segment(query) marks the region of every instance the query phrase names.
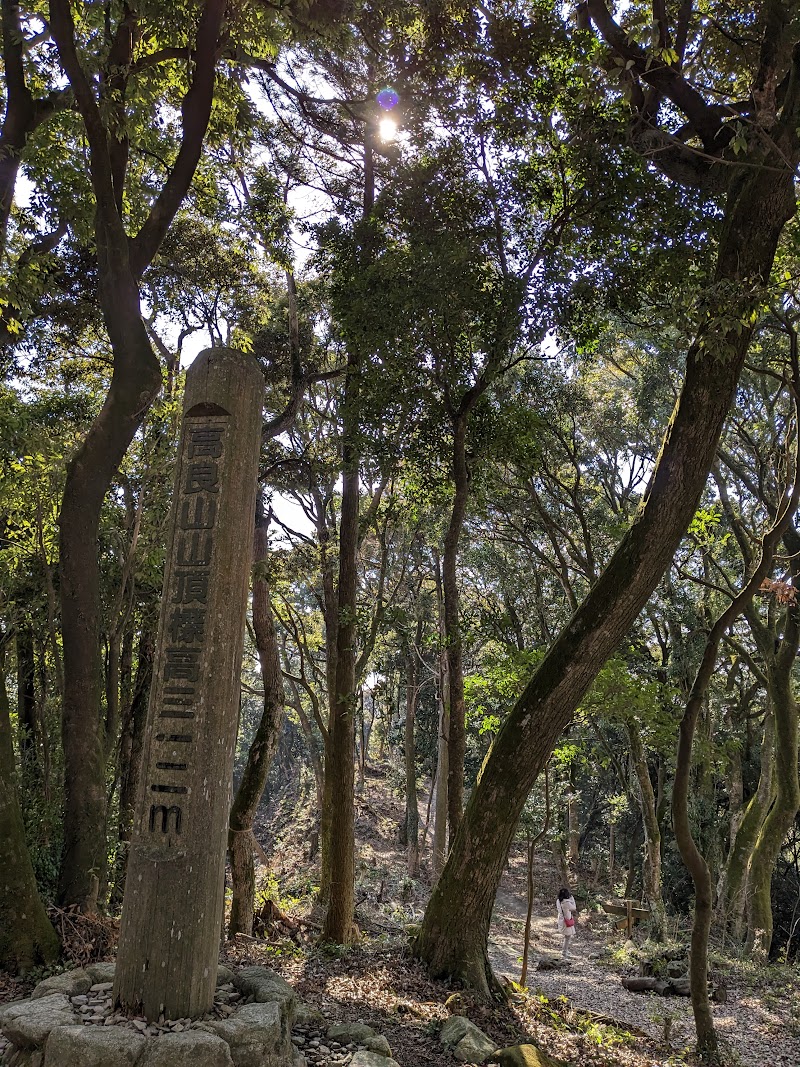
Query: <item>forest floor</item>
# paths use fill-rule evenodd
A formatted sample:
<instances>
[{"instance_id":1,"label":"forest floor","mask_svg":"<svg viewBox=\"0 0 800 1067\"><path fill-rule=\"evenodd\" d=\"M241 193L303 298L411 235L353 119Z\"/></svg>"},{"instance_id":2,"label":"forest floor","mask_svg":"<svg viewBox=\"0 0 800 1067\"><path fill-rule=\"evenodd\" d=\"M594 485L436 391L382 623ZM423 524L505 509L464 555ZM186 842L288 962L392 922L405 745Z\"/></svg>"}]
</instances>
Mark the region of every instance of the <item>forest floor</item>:
<instances>
[{"instance_id":1,"label":"forest floor","mask_svg":"<svg viewBox=\"0 0 800 1067\"><path fill-rule=\"evenodd\" d=\"M424 852L421 878L410 881L405 872L405 852L398 843L398 822L403 809L396 787L380 768L373 768L357 801L357 920L362 936L357 945L345 950L315 945L319 917L312 904L316 866L308 857L314 806L289 792L278 799L270 818L261 820L256 833L272 863L259 869L260 900L272 899L292 922L288 926L277 920L256 939L239 938L224 945L222 962L270 965L292 983L300 999L333 1021L364 1021L386 1036L401 1067L455 1067L456 1061L440 1044L437 1031L450 1012L444 1003L455 991L445 983L431 981L407 950L406 926L421 919L428 894ZM610 929L606 915L587 906L581 912L569 969L537 971L538 956L560 951L554 905L559 876L546 857L536 862L534 877L538 895L534 905L528 990L506 1004L483 1005L461 992L455 1012L466 1014L501 1046L528 1040L573 1067L664 1067L694 1063L690 1050L694 1033L689 1000L626 992L620 979L638 973L639 960L648 948L637 933L631 943ZM716 952L713 969L725 977L729 1001L712 1007L728 1067L797 1067L800 1062L800 967L757 966ZM490 957L497 973L513 981L519 980L526 907L526 873L523 852L512 856L498 893L491 931ZM92 958L113 958L115 923L107 919L92 925L71 913L55 912L67 946L68 965L78 965ZM32 984L0 974L0 1003L28 994ZM689 931L674 931L685 942Z\"/></svg>"},{"instance_id":2,"label":"forest floor","mask_svg":"<svg viewBox=\"0 0 800 1067\"><path fill-rule=\"evenodd\" d=\"M547 854L535 860L535 886L527 996L514 1003L488 1008L463 997L463 1012L502 1045L529 1039L565 1063L590 1067L659 1067L693 1063L694 1027L689 999L632 993L622 987L622 978L639 974L639 964L650 948L637 931L632 942L611 929L608 917L598 907L581 909L569 969L536 971L538 957L561 952L554 905L561 877ZM330 1016L350 1020L362 1019L387 1036L401 1067L456 1064L438 1042L438 1027L449 1013L443 1004L453 991L446 983L432 982L408 952L405 926L420 921L429 893L428 849L424 849L421 876L413 881L407 877L405 852L397 837L404 804L388 769L374 765L367 773L364 791L357 798L357 920L364 938L347 952L293 951L280 957L273 946L273 965L295 984L301 997ZM717 951L712 956L713 971L724 978L728 1003L712 1005L715 1022L729 1067L798 1067L800 1063L800 968L758 965ZM273 859L270 873L264 872L264 894L276 894L285 911L313 922L317 917L310 907L309 860L301 842L309 840L313 814L311 808L286 795L258 836ZM497 895L490 936L489 955L497 975L519 981L527 901L525 854L522 847L512 854ZM231 946L232 951L254 959L259 943ZM672 930L676 941L688 944L689 928ZM420 826L425 825L427 796L420 796ZM592 898L603 897L602 887L593 887ZM311 942L314 927L306 928Z\"/></svg>"}]
</instances>

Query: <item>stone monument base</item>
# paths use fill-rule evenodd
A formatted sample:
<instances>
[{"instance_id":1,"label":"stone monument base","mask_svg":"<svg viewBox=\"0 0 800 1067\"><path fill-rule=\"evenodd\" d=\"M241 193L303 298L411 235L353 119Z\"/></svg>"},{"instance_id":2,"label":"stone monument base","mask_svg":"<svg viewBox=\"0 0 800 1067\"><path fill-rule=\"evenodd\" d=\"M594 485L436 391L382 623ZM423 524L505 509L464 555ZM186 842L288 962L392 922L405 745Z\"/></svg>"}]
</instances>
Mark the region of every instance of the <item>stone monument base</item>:
<instances>
[{"instance_id":1,"label":"stone monument base","mask_svg":"<svg viewBox=\"0 0 800 1067\"><path fill-rule=\"evenodd\" d=\"M293 990L281 977L265 968L249 967L235 972L219 967L213 1010L199 1019L159 1020L156 1024L115 1011L111 1001L115 964L95 964L46 979L35 987L31 998L0 1007L0 1028L5 1044L0 1055L2 1067L206 1067L305 1067L306 1059L292 1044L291 1035L296 1001Z\"/></svg>"}]
</instances>

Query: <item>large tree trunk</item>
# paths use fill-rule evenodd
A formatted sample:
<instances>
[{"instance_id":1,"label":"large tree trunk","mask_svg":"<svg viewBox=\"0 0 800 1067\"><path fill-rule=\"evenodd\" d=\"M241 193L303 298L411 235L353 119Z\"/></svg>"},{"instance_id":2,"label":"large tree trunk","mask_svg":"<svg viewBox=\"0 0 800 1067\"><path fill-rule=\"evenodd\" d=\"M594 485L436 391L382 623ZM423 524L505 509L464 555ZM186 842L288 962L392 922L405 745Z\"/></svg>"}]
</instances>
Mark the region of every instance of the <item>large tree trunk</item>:
<instances>
[{"instance_id":1,"label":"large tree trunk","mask_svg":"<svg viewBox=\"0 0 800 1067\"><path fill-rule=\"evenodd\" d=\"M354 753L355 741L356 681L357 563L359 535L359 454L356 441L358 421L358 367L351 356L345 387L342 454L343 475L339 551L339 574L337 591L336 668L331 708L332 712L326 754L326 802L330 804L330 880L329 901L321 935L323 940L347 945L353 938L355 853L354 832Z\"/></svg>"},{"instance_id":2,"label":"large tree trunk","mask_svg":"<svg viewBox=\"0 0 800 1067\"><path fill-rule=\"evenodd\" d=\"M332 794L332 780L329 773L331 764L330 753L331 735L336 689L338 605L335 577L335 557L330 549L330 535L325 510L320 504L317 516L317 531L320 553L325 631L326 675L328 702L328 717L327 728L323 735L323 799L320 815L320 885L318 897L320 903L327 906L330 898L331 868L331 823L333 811Z\"/></svg>"},{"instance_id":3,"label":"large tree trunk","mask_svg":"<svg viewBox=\"0 0 800 1067\"><path fill-rule=\"evenodd\" d=\"M104 308L110 335L123 328L126 337L118 347L111 384L103 406L68 469L59 521L64 682L62 728L65 768L64 848L58 896L63 903L74 903L91 912L95 908L106 861L106 734L101 709L103 679L100 651L100 581L98 536L102 503L120 463L160 385L160 371L140 316L138 292L130 275L104 285Z\"/></svg>"},{"instance_id":4,"label":"large tree trunk","mask_svg":"<svg viewBox=\"0 0 800 1067\"><path fill-rule=\"evenodd\" d=\"M39 964L51 965L57 960L60 950L59 940L49 920L38 892L34 873L25 838L23 820L16 785L17 780L5 676L5 649L0 645L0 872L0 967L13 973L24 972Z\"/></svg>"},{"instance_id":5,"label":"large tree trunk","mask_svg":"<svg viewBox=\"0 0 800 1067\"><path fill-rule=\"evenodd\" d=\"M506 720L486 757L446 864L428 905L416 949L435 975L458 975L487 996L494 981L486 950L493 901L519 815L529 791L583 695L632 624L665 571L697 507L750 342L751 291L767 283L781 230L796 209L791 169L772 154L769 167L744 170L733 186L722 231L715 274L716 292L733 291L740 297L734 309L720 297L720 306L709 308L688 354L684 383L641 509L595 585L555 641ZM719 326L734 315L736 320L730 329Z\"/></svg>"},{"instance_id":6,"label":"large tree trunk","mask_svg":"<svg viewBox=\"0 0 800 1067\"><path fill-rule=\"evenodd\" d=\"M448 662L446 653L443 649L439 655L438 701L439 705L437 740L437 758L435 780L434 823L432 845L432 866L434 878L438 878L444 866L447 853L448 773L448 763L450 720L450 703ZM443 596L439 561L436 557L435 564L436 568L435 572L440 635L444 636Z\"/></svg>"},{"instance_id":7,"label":"large tree trunk","mask_svg":"<svg viewBox=\"0 0 800 1067\"><path fill-rule=\"evenodd\" d=\"M263 681L263 713L257 730L251 743L241 780L231 808L228 839L231 867L233 897L229 925L229 938L237 933L252 934L254 911L255 886L253 822L265 787L270 766L278 744L284 713L285 699L279 649L270 602L269 586L264 572L269 552L268 535L269 522L259 505L254 542L253 605L253 627Z\"/></svg>"},{"instance_id":8,"label":"large tree trunk","mask_svg":"<svg viewBox=\"0 0 800 1067\"><path fill-rule=\"evenodd\" d=\"M660 941L664 938L665 916L661 879L661 835L657 813L656 802L638 722L631 721L626 724L630 744L631 754L639 786L639 793L645 837L645 860L643 878L645 896L650 906L651 918L650 935L655 940Z\"/></svg>"}]
</instances>

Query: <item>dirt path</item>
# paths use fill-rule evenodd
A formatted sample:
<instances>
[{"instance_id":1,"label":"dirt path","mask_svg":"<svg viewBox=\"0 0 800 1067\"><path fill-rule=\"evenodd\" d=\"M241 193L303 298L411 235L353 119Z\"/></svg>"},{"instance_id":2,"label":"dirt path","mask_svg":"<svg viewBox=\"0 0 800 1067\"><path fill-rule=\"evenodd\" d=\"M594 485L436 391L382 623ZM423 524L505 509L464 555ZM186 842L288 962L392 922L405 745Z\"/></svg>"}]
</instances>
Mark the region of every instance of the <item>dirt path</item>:
<instances>
[{"instance_id":1,"label":"dirt path","mask_svg":"<svg viewBox=\"0 0 800 1067\"><path fill-rule=\"evenodd\" d=\"M555 905L540 899L535 903L532 921L528 987L552 998L567 997L577 1007L612 1017L623 1027L641 1030L656 1039L663 1039L665 1018L670 1018L670 1043L675 1050L694 1044L695 1034L690 1002L687 998L663 998L650 994L633 994L622 988L621 977L636 973L635 967L609 966L607 948L624 944L622 936L609 931L602 917L579 915L571 965L566 970L536 971L537 958L544 953L560 953L562 943L557 928ZM713 1004L714 1020L721 1040L728 1044L738 1058L732 1062L748 1067L766 1063L773 1067L797 1067L800 1062L800 1025L793 1015L792 999L796 1006L800 983L794 978L794 996L785 987L787 974L792 985L791 972L784 973L779 991L770 989L768 972L751 969L732 973L728 982L728 1004ZM488 953L494 968L501 974L519 981L524 934L526 903L521 860L510 866L497 895Z\"/></svg>"}]
</instances>

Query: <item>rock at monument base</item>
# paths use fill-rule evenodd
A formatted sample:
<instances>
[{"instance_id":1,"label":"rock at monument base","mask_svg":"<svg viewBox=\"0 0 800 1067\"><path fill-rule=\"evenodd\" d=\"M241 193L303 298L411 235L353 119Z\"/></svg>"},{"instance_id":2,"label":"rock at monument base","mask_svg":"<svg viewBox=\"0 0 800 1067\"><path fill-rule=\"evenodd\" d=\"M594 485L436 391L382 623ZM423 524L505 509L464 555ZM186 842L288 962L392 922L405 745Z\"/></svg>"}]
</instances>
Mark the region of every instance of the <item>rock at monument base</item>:
<instances>
[{"instance_id":1,"label":"rock at monument base","mask_svg":"<svg viewBox=\"0 0 800 1067\"><path fill-rule=\"evenodd\" d=\"M228 1045L220 1038L212 1034L194 1030L188 1032L162 1035L158 1040L149 1042L143 1056L137 1063L137 1067L233 1067L233 1062Z\"/></svg>"},{"instance_id":2,"label":"rock at monument base","mask_svg":"<svg viewBox=\"0 0 800 1067\"><path fill-rule=\"evenodd\" d=\"M128 1030L113 1027L103 1028L92 1028L78 1025L61 1027L52 1031L45 1046L44 1067L121 1067L131 1067L136 1063L146 1044L146 1039Z\"/></svg>"},{"instance_id":3,"label":"rock at monument base","mask_svg":"<svg viewBox=\"0 0 800 1067\"><path fill-rule=\"evenodd\" d=\"M225 966L220 964L217 969L217 976L216 983L217 987L230 983L233 983L235 975L233 970Z\"/></svg>"},{"instance_id":4,"label":"rock at monument base","mask_svg":"<svg viewBox=\"0 0 800 1067\"><path fill-rule=\"evenodd\" d=\"M349 1067L399 1067L399 1064L393 1059L385 1057L377 1053L362 1050L355 1052L351 1061Z\"/></svg>"},{"instance_id":5,"label":"rock at monument base","mask_svg":"<svg viewBox=\"0 0 800 1067\"><path fill-rule=\"evenodd\" d=\"M555 1060L531 1043L504 1048L496 1052L493 1057L501 1067L562 1067L561 1061Z\"/></svg>"},{"instance_id":6,"label":"rock at monument base","mask_svg":"<svg viewBox=\"0 0 800 1067\"><path fill-rule=\"evenodd\" d=\"M440 1035L441 1042L447 1047L451 1048L456 1058L462 1062L469 1063L482 1063L492 1055L496 1047L495 1043L481 1030L466 1017L453 1015L447 1020L442 1027Z\"/></svg>"},{"instance_id":7,"label":"rock at monument base","mask_svg":"<svg viewBox=\"0 0 800 1067\"><path fill-rule=\"evenodd\" d=\"M294 1020L296 1003L296 996L293 989L282 977L267 968L255 966L240 969L231 976L236 988L246 996L252 996L257 1003L275 1003L281 1007L281 1014L286 1019L290 1030Z\"/></svg>"},{"instance_id":8,"label":"rock at monument base","mask_svg":"<svg viewBox=\"0 0 800 1067\"><path fill-rule=\"evenodd\" d=\"M54 993L61 993L68 997L80 995L87 992L96 980L85 970L79 968L50 976L37 984L31 994L31 999L36 1000L50 995Z\"/></svg>"},{"instance_id":9,"label":"rock at monument base","mask_svg":"<svg viewBox=\"0 0 800 1067\"><path fill-rule=\"evenodd\" d=\"M75 1014L67 996L60 993L52 993L37 1000L27 1000L10 1004L0 1009L0 1028L5 1036L13 1045L27 1049L42 1048L52 1030L58 1027L70 1026L75 1023Z\"/></svg>"},{"instance_id":10,"label":"rock at monument base","mask_svg":"<svg viewBox=\"0 0 800 1067\"><path fill-rule=\"evenodd\" d=\"M285 1035L285 1016L278 1003L252 1003L244 1006L228 1019L203 1023L202 1030L216 1035L228 1043L234 1067L284 1067L292 1054L292 1049Z\"/></svg>"},{"instance_id":11,"label":"rock at monument base","mask_svg":"<svg viewBox=\"0 0 800 1067\"><path fill-rule=\"evenodd\" d=\"M85 966L85 971L90 977L93 984L113 982L115 975L116 964L113 962L101 962Z\"/></svg>"}]
</instances>

